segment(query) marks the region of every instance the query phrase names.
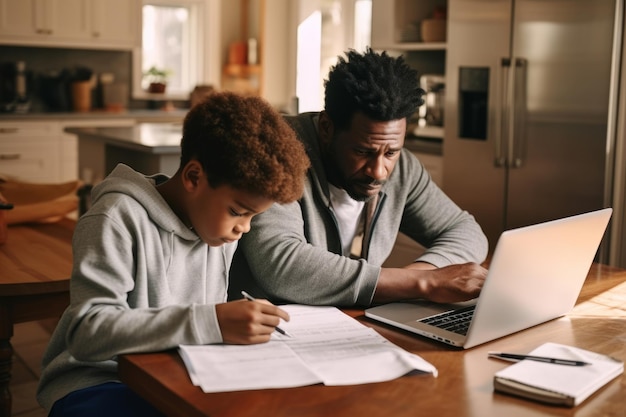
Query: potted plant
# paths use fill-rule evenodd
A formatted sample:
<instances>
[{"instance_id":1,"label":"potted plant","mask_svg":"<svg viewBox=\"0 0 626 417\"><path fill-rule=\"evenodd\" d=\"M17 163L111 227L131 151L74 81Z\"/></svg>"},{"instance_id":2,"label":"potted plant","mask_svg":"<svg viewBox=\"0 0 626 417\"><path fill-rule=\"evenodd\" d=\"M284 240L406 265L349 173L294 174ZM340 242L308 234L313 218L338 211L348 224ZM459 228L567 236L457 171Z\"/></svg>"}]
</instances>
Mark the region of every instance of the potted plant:
<instances>
[{"instance_id":1,"label":"potted plant","mask_svg":"<svg viewBox=\"0 0 626 417\"><path fill-rule=\"evenodd\" d=\"M162 69L155 66L151 66L148 70L144 72L144 76L148 83L148 92L153 93L164 93L166 88L167 83L167 79L171 72L166 69Z\"/></svg>"}]
</instances>

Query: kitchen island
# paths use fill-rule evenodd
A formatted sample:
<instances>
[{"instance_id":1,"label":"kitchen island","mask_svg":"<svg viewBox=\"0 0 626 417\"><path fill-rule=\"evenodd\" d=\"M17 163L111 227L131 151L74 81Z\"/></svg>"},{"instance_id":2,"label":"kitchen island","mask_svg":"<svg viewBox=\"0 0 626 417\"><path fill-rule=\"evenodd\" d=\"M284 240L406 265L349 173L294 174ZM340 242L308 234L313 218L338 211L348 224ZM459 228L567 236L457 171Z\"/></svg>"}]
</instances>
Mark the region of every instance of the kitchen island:
<instances>
[{"instance_id":1,"label":"kitchen island","mask_svg":"<svg viewBox=\"0 0 626 417\"><path fill-rule=\"evenodd\" d=\"M178 168L180 155L180 141L182 137L182 122L176 123L139 123L133 126L119 127L68 127L64 131L78 136L78 152L79 174L81 178L88 183L97 183L107 175L119 163L123 163L144 174L164 173L172 176ZM405 147L414 153L423 162L437 183L441 173L441 160L442 146L441 141L433 140L422 140L412 137L407 137Z\"/></svg>"},{"instance_id":2,"label":"kitchen island","mask_svg":"<svg viewBox=\"0 0 626 417\"><path fill-rule=\"evenodd\" d=\"M64 130L68 133L75 134L78 138L78 154L79 174L86 183L97 183L110 173L118 163L123 163L144 174L164 173L172 176L178 168L180 157L180 142L182 135L182 123L140 123L133 126L123 127L75 128L69 127Z\"/></svg>"}]
</instances>

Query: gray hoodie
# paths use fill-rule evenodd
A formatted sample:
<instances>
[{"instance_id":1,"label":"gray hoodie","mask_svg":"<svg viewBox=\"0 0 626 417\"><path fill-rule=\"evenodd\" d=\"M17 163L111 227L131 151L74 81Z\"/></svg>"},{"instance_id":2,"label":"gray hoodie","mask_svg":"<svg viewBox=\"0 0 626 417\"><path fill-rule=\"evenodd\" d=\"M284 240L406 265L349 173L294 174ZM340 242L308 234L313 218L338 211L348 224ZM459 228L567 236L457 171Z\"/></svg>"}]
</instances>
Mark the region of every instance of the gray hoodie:
<instances>
[{"instance_id":1,"label":"gray hoodie","mask_svg":"<svg viewBox=\"0 0 626 417\"><path fill-rule=\"evenodd\" d=\"M174 348L181 344L206 344L223 342L215 311L215 304L225 302L229 268L237 243L216 247L209 247L179 219L157 191L155 185L168 179L163 175L146 177L123 165L118 165L107 178L92 190L92 208L78 220L73 239L73 269L70 284L71 300L54 333L43 359L43 370L37 393L38 402L47 410L60 398L73 391L109 381L118 381L116 355L134 352L151 352Z\"/></svg>"}]
</instances>

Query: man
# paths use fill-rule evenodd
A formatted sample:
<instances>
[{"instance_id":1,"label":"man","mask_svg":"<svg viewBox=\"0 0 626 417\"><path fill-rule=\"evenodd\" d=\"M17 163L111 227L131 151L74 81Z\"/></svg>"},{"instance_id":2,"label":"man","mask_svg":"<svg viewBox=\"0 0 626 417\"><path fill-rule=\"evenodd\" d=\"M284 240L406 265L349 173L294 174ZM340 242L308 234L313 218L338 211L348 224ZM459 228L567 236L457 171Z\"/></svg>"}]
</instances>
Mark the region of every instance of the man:
<instances>
[{"instance_id":1,"label":"man","mask_svg":"<svg viewBox=\"0 0 626 417\"><path fill-rule=\"evenodd\" d=\"M488 243L481 229L472 216L455 205L434 183L420 162L403 147L406 130L406 120L422 102L423 91L417 85L417 72L405 64L404 60L368 50L363 54L351 51L332 68L325 86L325 110L319 113L308 113L286 118L307 150L311 163L303 196L299 201L284 205L276 204L255 219L251 232L243 238L231 268L229 294L234 299L242 289L278 302L346 306L371 304L404 299L423 298L438 302L455 302L474 298L479 294L487 271L478 264L486 258ZM393 247L399 230L427 248L413 263L402 268L381 268Z\"/></svg>"}]
</instances>

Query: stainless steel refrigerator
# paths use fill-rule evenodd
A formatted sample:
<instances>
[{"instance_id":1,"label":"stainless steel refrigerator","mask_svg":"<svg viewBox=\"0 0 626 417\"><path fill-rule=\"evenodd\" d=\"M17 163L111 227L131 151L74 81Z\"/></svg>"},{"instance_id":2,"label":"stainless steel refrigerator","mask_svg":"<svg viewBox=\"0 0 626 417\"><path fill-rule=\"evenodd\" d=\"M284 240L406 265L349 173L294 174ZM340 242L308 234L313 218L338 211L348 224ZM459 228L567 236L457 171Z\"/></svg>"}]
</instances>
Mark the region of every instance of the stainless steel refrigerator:
<instances>
[{"instance_id":1,"label":"stainless steel refrigerator","mask_svg":"<svg viewBox=\"0 0 626 417\"><path fill-rule=\"evenodd\" d=\"M619 43L616 34L622 30L623 0L449 0L447 53L443 188L452 199L475 216L487 235L492 249L503 230L602 208L609 204L605 190L612 177L612 125L616 113L613 94L617 86L615 66L619 59Z\"/></svg>"}]
</instances>

